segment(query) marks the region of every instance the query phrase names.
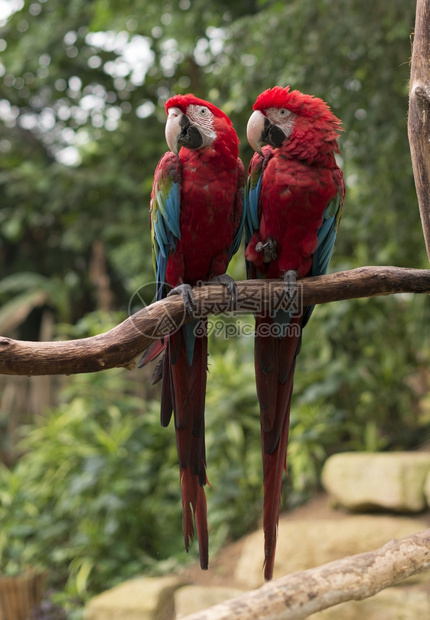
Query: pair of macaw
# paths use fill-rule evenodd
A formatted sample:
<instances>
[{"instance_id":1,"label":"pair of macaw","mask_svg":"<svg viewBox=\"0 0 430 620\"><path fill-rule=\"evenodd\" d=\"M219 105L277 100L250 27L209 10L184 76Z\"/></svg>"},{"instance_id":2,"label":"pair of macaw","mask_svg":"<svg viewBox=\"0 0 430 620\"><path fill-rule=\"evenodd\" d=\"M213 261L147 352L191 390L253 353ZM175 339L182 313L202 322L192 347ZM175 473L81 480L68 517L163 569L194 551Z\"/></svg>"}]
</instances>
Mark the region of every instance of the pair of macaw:
<instances>
[{"instance_id":1,"label":"pair of macaw","mask_svg":"<svg viewBox=\"0 0 430 620\"><path fill-rule=\"evenodd\" d=\"M182 295L187 309L192 316L196 305L190 288L198 282L224 282L233 294L236 285L225 275L230 259L240 246L243 228L245 233L247 272L249 278L284 278L287 287L298 278L325 274L333 250L344 196L343 176L335 161L341 124L322 100L297 91L276 86L259 94L247 127L248 140L255 152L250 164L246 188L244 193L244 167L239 157L239 141L229 118L215 106L190 94L174 96L167 101L166 139L170 150L161 159L155 171L150 208L154 263L157 285L157 300L173 293ZM167 427L173 412L179 461L185 546L187 551L196 525L201 568L208 568L208 529L205 491L206 471L204 415L207 367L207 338L204 334L207 318L195 318L151 347L144 356L140 366L152 360L165 348L165 353L154 374L153 382L162 378L161 423ZM273 572L281 496L283 470L286 466L286 456L295 360L300 348L302 330L313 309L306 308L296 315L281 309L273 316L261 312L256 317L255 350L255 373L260 410L264 484L265 579L271 579ZM278 336L269 330L274 325L283 327Z\"/></svg>"}]
</instances>

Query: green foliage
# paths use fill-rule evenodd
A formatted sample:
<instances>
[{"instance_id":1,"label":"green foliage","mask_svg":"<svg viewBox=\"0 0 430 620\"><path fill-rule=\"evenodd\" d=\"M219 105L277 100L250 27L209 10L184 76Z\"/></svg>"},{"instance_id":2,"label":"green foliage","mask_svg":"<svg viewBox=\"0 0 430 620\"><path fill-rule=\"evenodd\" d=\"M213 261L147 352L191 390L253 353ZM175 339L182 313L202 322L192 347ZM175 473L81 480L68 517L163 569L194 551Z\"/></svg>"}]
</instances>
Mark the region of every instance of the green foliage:
<instances>
[{"instance_id":1,"label":"green foliage","mask_svg":"<svg viewBox=\"0 0 430 620\"><path fill-rule=\"evenodd\" d=\"M429 354L428 339L422 334L423 310L428 311L428 299L415 299L407 294L388 298L384 297L346 301L317 308L303 336L303 351L307 353L299 358L296 376L296 397L300 403L318 405L323 408L329 406L335 413L335 418L329 425L333 433L333 439L340 432L340 443L334 441L329 451L341 449L357 450L408 449L426 439L426 427L420 419L420 394L414 387L427 362ZM325 332L327 336L323 341L317 336ZM421 315L420 320L412 320L417 313Z\"/></svg>"},{"instance_id":2,"label":"green foliage","mask_svg":"<svg viewBox=\"0 0 430 620\"><path fill-rule=\"evenodd\" d=\"M26 319L35 308L48 305L56 309L58 318L64 321L70 320L69 310L70 304L68 296L69 289L62 283L55 278L49 278L36 273L19 273L6 277L0 281L0 298L3 302L0 311L0 333L8 333L18 326Z\"/></svg>"},{"instance_id":3,"label":"green foliage","mask_svg":"<svg viewBox=\"0 0 430 620\"><path fill-rule=\"evenodd\" d=\"M131 393L131 385L124 372L115 370L97 375L82 375L73 379L63 393L66 402L28 430L20 446L24 453L13 471L1 468L0 512L2 523L2 536L0 542L0 566L3 573L15 572L27 565L43 565L48 568L56 586L64 586L68 597L80 599L90 592L98 591L145 570L160 570L164 560L181 558L181 515L174 443L171 436L159 427L158 405L149 403L143 412L142 401ZM118 393L122 393L120 409L116 402Z\"/></svg>"}]
</instances>

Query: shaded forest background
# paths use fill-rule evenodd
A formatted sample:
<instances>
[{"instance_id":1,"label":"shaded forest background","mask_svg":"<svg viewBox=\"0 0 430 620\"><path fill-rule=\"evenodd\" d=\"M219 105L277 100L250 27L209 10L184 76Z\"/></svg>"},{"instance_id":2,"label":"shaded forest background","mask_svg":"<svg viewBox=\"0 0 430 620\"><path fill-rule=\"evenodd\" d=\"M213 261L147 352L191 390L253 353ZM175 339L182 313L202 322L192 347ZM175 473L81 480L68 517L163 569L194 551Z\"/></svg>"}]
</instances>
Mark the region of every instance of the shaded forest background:
<instances>
[{"instance_id":1,"label":"shaded forest background","mask_svg":"<svg viewBox=\"0 0 430 620\"><path fill-rule=\"evenodd\" d=\"M246 140L246 124L257 94L275 84L291 86L325 99L345 126L339 147L348 193L331 269L338 270L373 264L428 268L413 180L407 136L408 79L415 6L413 0L298 0L287 2L271 0L186 0L174 1L124 0L1 0L0 5L0 334L27 339L77 338L105 331L133 311L136 290L149 304L154 294L148 210L153 171L165 149L163 103L172 93L189 92L212 101L230 115L241 140L241 155L246 167L252 154ZM28 565L48 566L55 573L54 586L61 604L77 609L87 596L142 571L163 572L188 561L182 549L179 489L173 430L159 429L157 390L149 387L147 371L116 370L93 375L51 379L3 378L0 384L0 448L6 465L0 471L0 568L11 574ZM429 303L426 297L398 295L319 306L307 328L296 374L289 453L289 479L284 491L284 507L293 507L318 488L320 468L328 454L343 450L413 449L429 437ZM258 416L253 373L253 342L251 336L222 337L222 325L235 320L225 316L214 324L207 398L209 510L212 550L256 527L261 515L262 490ZM246 277L241 251L230 268L235 278ZM252 325L252 317L241 317L238 326Z\"/></svg>"}]
</instances>

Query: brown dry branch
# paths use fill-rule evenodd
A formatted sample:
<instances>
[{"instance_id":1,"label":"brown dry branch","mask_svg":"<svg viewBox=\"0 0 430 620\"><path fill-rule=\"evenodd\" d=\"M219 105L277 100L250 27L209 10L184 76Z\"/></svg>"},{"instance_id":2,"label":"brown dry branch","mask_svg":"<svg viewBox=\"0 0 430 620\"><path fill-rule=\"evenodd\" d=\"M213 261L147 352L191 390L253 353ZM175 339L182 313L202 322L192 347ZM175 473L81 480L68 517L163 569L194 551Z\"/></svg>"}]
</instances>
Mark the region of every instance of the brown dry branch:
<instances>
[{"instance_id":1,"label":"brown dry branch","mask_svg":"<svg viewBox=\"0 0 430 620\"><path fill-rule=\"evenodd\" d=\"M270 582L258 589L203 611L187 616L185 620L301 620L312 614L347 601L369 598L382 590L403 580L412 575L430 569L430 528L421 532L398 541L393 540L375 551L349 556L315 568L295 573Z\"/></svg>"},{"instance_id":2,"label":"brown dry branch","mask_svg":"<svg viewBox=\"0 0 430 620\"><path fill-rule=\"evenodd\" d=\"M417 4L411 68L408 123L408 132L415 183L418 199L427 253L430 261L430 194L429 190L430 184L430 73L429 68L430 46L430 0L418 0Z\"/></svg>"},{"instance_id":3,"label":"brown dry branch","mask_svg":"<svg viewBox=\"0 0 430 620\"><path fill-rule=\"evenodd\" d=\"M142 309L108 332L87 338L69 341L41 342L20 341L0 336L0 373L8 375L33 375L72 374L99 371L114 367L134 367L136 357L154 341L188 320L182 299L178 296L172 296ZM256 312L295 303L298 307L348 299L403 293L430 293L430 270L422 270L393 267L364 267L298 281L295 299L285 298L283 282L279 280L260 281L256 280L238 282L238 301L235 313ZM225 287L218 285L195 287L194 292L198 307L199 317L231 311Z\"/></svg>"}]
</instances>

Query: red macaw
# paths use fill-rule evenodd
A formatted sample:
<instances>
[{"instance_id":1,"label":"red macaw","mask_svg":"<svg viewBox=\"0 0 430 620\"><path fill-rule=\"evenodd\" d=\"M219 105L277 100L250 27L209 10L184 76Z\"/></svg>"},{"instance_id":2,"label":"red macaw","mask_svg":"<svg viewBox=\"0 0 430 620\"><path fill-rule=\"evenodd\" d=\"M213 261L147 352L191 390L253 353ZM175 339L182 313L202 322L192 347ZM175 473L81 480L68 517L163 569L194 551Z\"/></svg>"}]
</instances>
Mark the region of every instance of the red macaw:
<instances>
[{"instance_id":1,"label":"red macaw","mask_svg":"<svg viewBox=\"0 0 430 620\"><path fill-rule=\"evenodd\" d=\"M284 278L287 289L299 278L326 273L333 250L345 192L342 172L336 164L335 155L338 151L337 139L341 128L341 122L321 99L276 86L261 93L256 100L247 128L248 141L256 152L251 160L245 199L246 209L245 231L247 271L250 278ZM264 477L264 507L263 524L265 536L265 551L264 574L266 580L272 579L281 499L283 470L286 466L286 460L290 410L296 357L300 351L302 330L309 319L313 308L308 307L299 312L280 310L271 315L262 313L256 317L255 352L255 373L260 412Z\"/></svg>"},{"instance_id":2,"label":"red macaw","mask_svg":"<svg viewBox=\"0 0 430 620\"><path fill-rule=\"evenodd\" d=\"M174 96L167 101L165 108L168 115L165 132L169 151L162 157L155 170L150 206L153 254L157 285L157 300L173 293L182 295L188 312L194 316L195 302L190 288L200 282L215 281L225 283L234 296L234 284L225 273L231 257L239 249L244 221L242 199L244 179L244 167L238 156L238 138L229 118L215 106L190 94ZM207 366L207 319L196 318L151 347L140 361L140 367L152 360L165 348L164 358L154 372L153 383L163 377L161 401L161 425L169 425L173 409L180 470L184 538L187 551L194 534L194 517L196 524L201 568L208 569L208 535L206 497L203 486L207 483L206 470L204 419Z\"/></svg>"}]
</instances>

